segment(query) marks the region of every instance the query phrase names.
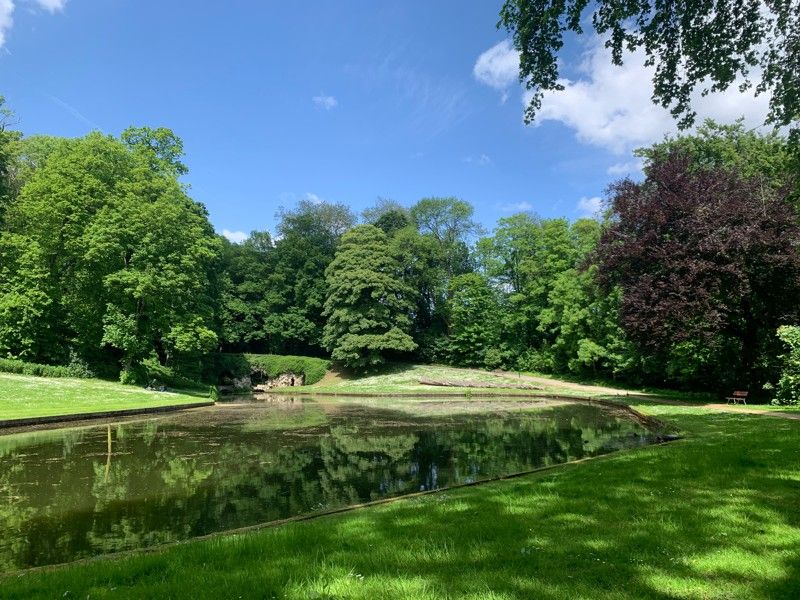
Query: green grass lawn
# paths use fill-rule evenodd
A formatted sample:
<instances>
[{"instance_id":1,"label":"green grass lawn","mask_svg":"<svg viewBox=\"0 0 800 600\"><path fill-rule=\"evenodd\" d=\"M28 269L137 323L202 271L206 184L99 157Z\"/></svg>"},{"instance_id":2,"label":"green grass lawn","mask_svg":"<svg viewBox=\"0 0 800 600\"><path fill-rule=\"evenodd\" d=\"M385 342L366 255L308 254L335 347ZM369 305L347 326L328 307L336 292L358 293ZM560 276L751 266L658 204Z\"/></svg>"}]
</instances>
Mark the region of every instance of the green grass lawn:
<instances>
[{"instance_id":1,"label":"green grass lawn","mask_svg":"<svg viewBox=\"0 0 800 600\"><path fill-rule=\"evenodd\" d=\"M698 408L647 404L634 406L678 426L686 438L666 445L633 450L516 479L392 502L385 505L254 532L177 545L151 554L123 557L10 576L0 582L2 598L335 598L610 599L644 598L740 599L800 598L800 422L760 416L713 412Z\"/></svg>"},{"instance_id":2,"label":"green grass lawn","mask_svg":"<svg viewBox=\"0 0 800 600\"><path fill-rule=\"evenodd\" d=\"M208 399L208 394L199 392L162 392L148 391L139 387L122 385L118 383L92 379L49 378L0 373L0 420L21 418L152 407L197 402Z\"/></svg>"}]
</instances>

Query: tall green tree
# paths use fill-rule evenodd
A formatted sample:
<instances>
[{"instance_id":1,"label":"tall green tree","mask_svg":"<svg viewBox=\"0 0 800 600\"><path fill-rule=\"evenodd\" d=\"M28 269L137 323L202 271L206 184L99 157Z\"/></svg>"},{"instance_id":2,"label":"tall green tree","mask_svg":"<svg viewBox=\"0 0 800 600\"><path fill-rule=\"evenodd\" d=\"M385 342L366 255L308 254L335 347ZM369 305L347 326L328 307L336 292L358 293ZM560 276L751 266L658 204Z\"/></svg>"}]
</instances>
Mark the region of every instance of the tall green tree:
<instances>
[{"instance_id":1,"label":"tall green tree","mask_svg":"<svg viewBox=\"0 0 800 600\"><path fill-rule=\"evenodd\" d=\"M412 219L409 210L404 207L399 203L393 200L385 198L378 198L374 206L366 209L361 213L365 223L375 225L384 231L390 238L397 232L411 225Z\"/></svg>"},{"instance_id":2,"label":"tall green tree","mask_svg":"<svg viewBox=\"0 0 800 600\"><path fill-rule=\"evenodd\" d=\"M501 308L497 292L485 277L475 272L458 276L451 281L449 299L450 326L445 344L447 357L452 364L471 366L495 368L504 364L500 348Z\"/></svg>"},{"instance_id":3,"label":"tall green tree","mask_svg":"<svg viewBox=\"0 0 800 600\"><path fill-rule=\"evenodd\" d=\"M412 299L414 292L400 279L400 267L390 253L386 233L372 225L358 225L343 236L335 257L326 270L326 281L328 288L323 314L327 319L324 329L323 342L333 358L352 368L366 369L384 362L388 356L411 352L417 347L408 332L411 326Z\"/></svg>"},{"instance_id":4,"label":"tall green tree","mask_svg":"<svg viewBox=\"0 0 800 600\"><path fill-rule=\"evenodd\" d=\"M269 261L273 246L270 234L266 232L254 232L241 244L232 243L226 239L222 239L221 287L222 291L221 303L222 340L226 350L273 353L275 348L269 335L267 321L271 313L267 298L271 291L263 283L268 280L270 272Z\"/></svg>"},{"instance_id":5,"label":"tall green tree","mask_svg":"<svg viewBox=\"0 0 800 600\"><path fill-rule=\"evenodd\" d=\"M94 133L66 144L49 144L46 159L37 164L8 213L8 231L35 243L47 273L46 287L52 301L47 331L57 341L50 354L65 357L73 350L91 362L114 356L130 367L151 354L166 362L181 352L189 353L207 350L215 344L214 321L218 243L203 206L190 200L178 180L176 171L153 164L152 156L113 137Z\"/></svg>"},{"instance_id":6,"label":"tall green tree","mask_svg":"<svg viewBox=\"0 0 800 600\"><path fill-rule=\"evenodd\" d=\"M565 347L574 354L575 344L565 346L559 329L553 325L553 318L560 310L554 311L555 290L577 276L588 253L593 250L600 233L600 223L590 219L581 219L571 224L565 219L543 219L523 213L500 220L493 236L479 240L478 253L484 271L503 294L503 346L511 356L515 356L518 368L552 371L566 367L574 357L564 357ZM586 288L581 286L571 292L572 300L589 302L588 298L575 292ZM561 358L555 358L553 349L556 345L561 349L557 352Z\"/></svg>"},{"instance_id":7,"label":"tall green tree","mask_svg":"<svg viewBox=\"0 0 800 600\"><path fill-rule=\"evenodd\" d=\"M305 353L318 354L323 351L322 331L325 321L322 313L327 291L325 275L326 269L333 259L342 235L353 226L356 220L349 208L342 204L301 200L293 210L279 210L278 239L269 259L269 276L263 283L267 294L264 308L266 312L267 333L275 343L272 347L283 353L301 354Z\"/></svg>"},{"instance_id":8,"label":"tall green tree","mask_svg":"<svg viewBox=\"0 0 800 600\"><path fill-rule=\"evenodd\" d=\"M54 344L51 328L53 321L51 313L52 300L47 267L40 247L36 242L23 236L6 232L0 235L0 356L30 360L43 359L52 360L50 353Z\"/></svg>"},{"instance_id":9,"label":"tall green tree","mask_svg":"<svg viewBox=\"0 0 800 600\"><path fill-rule=\"evenodd\" d=\"M0 95L0 229L3 225L5 211L15 195L14 169L18 150L17 144L21 133L12 129L14 117L12 111L5 106L5 99Z\"/></svg>"}]
</instances>

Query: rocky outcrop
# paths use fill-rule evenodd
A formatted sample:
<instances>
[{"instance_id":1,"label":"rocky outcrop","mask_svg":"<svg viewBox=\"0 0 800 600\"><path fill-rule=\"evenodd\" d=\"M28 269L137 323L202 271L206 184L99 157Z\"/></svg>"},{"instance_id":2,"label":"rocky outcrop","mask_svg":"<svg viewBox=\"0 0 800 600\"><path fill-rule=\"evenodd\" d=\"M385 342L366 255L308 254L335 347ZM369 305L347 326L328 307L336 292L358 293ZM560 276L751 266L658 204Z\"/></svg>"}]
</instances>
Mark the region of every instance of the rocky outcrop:
<instances>
[{"instance_id":1,"label":"rocky outcrop","mask_svg":"<svg viewBox=\"0 0 800 600\"><path fill-rule=\"evenodd\" d=\"M265 392L276 388L302 386L304 383L304 375L299 375L292 373L284 373L272 378L268 378L263 382L252 386L253 391L258 392Z\"/></svg>"}]
</instances>

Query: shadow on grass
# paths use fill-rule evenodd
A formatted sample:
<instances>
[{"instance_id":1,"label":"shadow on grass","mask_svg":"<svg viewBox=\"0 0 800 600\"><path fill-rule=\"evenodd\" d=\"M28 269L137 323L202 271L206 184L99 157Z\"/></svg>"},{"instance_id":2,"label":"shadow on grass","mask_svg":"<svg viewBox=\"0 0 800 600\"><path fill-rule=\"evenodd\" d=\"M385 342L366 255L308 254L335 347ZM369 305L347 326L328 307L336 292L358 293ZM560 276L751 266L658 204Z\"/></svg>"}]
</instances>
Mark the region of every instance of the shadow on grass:
<instances>
[{"instance_id":1,"label":"shadow on grass","mask_svg":"<svg viewBox=\"0 0 800 600\"><path fill-rule=\"evenodd\" d=\"M796 508L800 490L800 423L725 414L682 415L677 407L670 414L687 435L686 440L611 456L535 476L411 499L372 509L254 533L177 546L156 554L102 561L0 580L2 597L103 597L126 598L163 597L220 598L602 598L800 598L800 514Z\"/></svg>"}]
</instances>

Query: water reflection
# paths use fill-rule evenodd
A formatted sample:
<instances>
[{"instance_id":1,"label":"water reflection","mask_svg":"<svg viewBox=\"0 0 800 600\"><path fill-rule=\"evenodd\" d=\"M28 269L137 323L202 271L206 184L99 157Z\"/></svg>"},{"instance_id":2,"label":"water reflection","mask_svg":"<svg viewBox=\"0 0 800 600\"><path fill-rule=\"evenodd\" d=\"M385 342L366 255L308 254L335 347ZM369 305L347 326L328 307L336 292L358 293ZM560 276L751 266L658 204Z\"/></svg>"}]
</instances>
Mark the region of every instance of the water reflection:
<instances>
[{"instance_id":1,"label":"water reflection","mask_svg":"<svg viewBox=\"0 0 800 600\"><path fill-rule=\"evenodd\" d=\"M272 404L231 404L143 421L12 435L0 437L0 570L10 570L185 539L212 532L418 491L435 489L565 462L647 442L653 435L628 418L595 406L572 404L535 408L515 402L392 402L389 409L368 403L335 404L297 401Z\"/></svg>"}]
</instances>

